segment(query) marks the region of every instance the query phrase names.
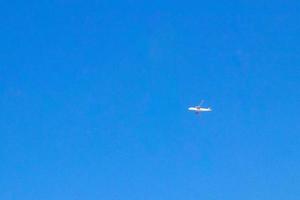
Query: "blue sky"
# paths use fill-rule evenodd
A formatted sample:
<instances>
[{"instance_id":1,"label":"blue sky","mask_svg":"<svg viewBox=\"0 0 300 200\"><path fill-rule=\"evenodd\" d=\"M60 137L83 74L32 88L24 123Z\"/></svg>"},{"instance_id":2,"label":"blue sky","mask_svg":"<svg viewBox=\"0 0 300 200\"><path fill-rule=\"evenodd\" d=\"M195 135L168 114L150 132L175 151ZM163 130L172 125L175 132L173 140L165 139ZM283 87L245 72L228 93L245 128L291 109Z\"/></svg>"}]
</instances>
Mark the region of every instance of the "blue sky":
<instances>
[{"instance_id":1,"label":"blue sky","mask_svg":"<svg viewBox=\"0 0 300 200\"><path fill-rule=\"evenodd\" d=\"M16 1L0 3L1 36L0 87L0 199L49 200L58 199L157 200L171 199L178 200L266 200L299 199L300 165L299 89L300 55L299 1L209 1L153 1L149 2L121 1L26 1ZM213 107L213 112L197 115L188 112L187 107L198 103L205 98L205 105Z\"/></svg>"}]
</instances>

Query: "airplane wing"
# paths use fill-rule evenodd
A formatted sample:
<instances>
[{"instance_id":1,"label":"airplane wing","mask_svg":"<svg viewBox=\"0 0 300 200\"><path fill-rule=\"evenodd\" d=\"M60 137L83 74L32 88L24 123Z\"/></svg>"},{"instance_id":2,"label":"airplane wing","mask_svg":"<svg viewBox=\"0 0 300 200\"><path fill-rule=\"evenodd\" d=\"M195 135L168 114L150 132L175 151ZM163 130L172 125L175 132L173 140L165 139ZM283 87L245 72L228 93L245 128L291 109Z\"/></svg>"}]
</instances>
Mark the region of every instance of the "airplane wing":
<instances>
[{"instance_id":1,"label":"airplane wing","mask_svg":"<svg viewBox=\"0 0 300 200\"><path fill-rule=\"evenodd\" d=\"M204 100L201 100L200 105L199 103L199 108L204 102Z\"/></svg>"}]
</instances>

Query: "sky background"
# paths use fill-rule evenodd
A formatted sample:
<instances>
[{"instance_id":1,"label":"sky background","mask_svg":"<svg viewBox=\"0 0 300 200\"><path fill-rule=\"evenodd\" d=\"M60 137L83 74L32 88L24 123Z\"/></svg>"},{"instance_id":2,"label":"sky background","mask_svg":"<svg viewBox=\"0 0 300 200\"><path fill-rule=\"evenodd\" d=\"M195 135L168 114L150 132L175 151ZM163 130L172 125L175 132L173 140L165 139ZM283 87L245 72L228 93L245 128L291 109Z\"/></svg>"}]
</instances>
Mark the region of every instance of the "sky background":
<instances>
[{"instance_id":1,"label":"sky background","mask_svg":"<svg viewBox=\"0 0 300 200\"><path fill-rule=\"evenodd\" d=\"M300 125L299 121L300 93L300 48L299 1L294 0L252 1L142 1L124 0L100 1L66 0L24 1L17 0L0 2L0 42L0 200L79 200L83 199L96 200L242 200L294 200L300 198ZM204 98L204 106L212 106L213 112L196 115L187 111L188 107L199 103Z\"/></svg>"}]
</instances>

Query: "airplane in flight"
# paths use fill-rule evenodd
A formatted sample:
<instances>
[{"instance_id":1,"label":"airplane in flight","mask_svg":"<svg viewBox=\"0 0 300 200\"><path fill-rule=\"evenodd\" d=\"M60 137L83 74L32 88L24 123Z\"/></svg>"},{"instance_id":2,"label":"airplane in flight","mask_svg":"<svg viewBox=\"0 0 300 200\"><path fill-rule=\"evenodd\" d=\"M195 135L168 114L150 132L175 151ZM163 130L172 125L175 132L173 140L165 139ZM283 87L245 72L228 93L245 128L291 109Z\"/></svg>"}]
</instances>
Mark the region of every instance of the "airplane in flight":
<instances>
[{"instance_id":1,"label":"airplane in flight","mask_svg":"<svg viewBox=\"0 0 300 200\"><path fill-rule=\"evenodd\" d=\"M201 112L209 112L213 110L209 107L207 108L202 107L202 105L204 101L202 100L200 104L197 106L189 107L188 110L191 111L196 112L194 113L199 114Z\"/></svg>"}]
</instances>

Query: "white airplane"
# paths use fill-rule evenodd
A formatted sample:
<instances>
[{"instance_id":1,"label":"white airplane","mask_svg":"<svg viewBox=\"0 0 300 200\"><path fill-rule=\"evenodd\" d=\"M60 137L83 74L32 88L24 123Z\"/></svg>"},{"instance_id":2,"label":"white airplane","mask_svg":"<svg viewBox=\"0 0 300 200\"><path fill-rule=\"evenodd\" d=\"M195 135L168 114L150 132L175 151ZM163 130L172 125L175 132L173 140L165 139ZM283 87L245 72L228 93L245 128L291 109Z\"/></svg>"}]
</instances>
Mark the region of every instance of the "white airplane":
<instances>
[{"instance_id":1,"label":"white airplane","mask_svg":"<svg viewBox=\"0 0 300 200\"><path fill-rule=\"evenodd\" d=\"M201 112L208 112L212 111L212 109L208 107L209 108L205 108L201 106L203 102L203 99L200 104L197 106L187 108L189 109L187 110L192 111L196 113L197 114L199 114Z\"/></svg>"}]
</instances>

